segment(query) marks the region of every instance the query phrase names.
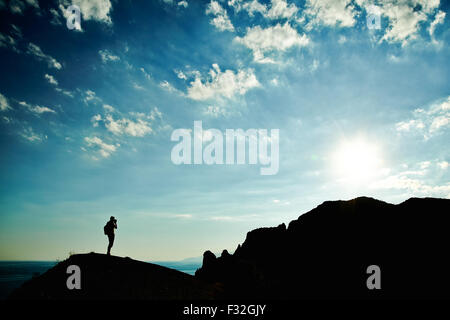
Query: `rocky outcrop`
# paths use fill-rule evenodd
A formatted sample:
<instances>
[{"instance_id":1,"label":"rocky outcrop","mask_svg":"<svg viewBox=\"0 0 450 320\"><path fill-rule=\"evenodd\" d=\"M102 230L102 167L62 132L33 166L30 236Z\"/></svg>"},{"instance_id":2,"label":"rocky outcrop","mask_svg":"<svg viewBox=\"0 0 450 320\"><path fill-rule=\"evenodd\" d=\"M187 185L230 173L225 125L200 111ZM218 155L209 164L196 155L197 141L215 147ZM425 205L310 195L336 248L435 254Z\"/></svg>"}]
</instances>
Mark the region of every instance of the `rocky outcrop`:
<instances>
[{"instance_id":1,"label":"rocky outcrop","mask_svg":"<svg viewBox=\"0 0 450 320\"><path fill-rule=\"evenodd\" d=\"M223 286L226 297L253 298L398 298L450 297L450 278L446 275L450 267L447 257L450 241L450 199L412 198L398 205L394 205L368 197L361 197L348 201L327 201L290 223L288 228L283 224L273 228L261 228L249 232L243 244L238 246L233 255L227 254L217 258L205 253L204 265L196 272L196 277ZM366 283L368 277L367 268L372 265L380 266L381 273L381 290L369 290Z\"/></svg>"}]
</instances>

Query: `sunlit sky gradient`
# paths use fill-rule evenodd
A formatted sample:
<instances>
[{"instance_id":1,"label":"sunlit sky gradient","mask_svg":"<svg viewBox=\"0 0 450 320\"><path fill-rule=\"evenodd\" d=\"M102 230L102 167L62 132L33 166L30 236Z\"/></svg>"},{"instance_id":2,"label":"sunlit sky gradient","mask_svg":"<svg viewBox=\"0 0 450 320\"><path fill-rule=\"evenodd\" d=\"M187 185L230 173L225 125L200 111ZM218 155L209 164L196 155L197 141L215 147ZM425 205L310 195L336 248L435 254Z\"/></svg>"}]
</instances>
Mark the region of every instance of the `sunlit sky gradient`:
<instances>
[{"instance_id":1,"label":"sunlit sky gradient","mask_svg":"<svg viewBox=\"0 0 450 320\"><path fill-rule=\"evenodd\" d=\"M82 12L81 30L68 30L64 16L69 1L0 1L0 259L45 260L67 257L68 252L106 252L107 241L102 229L109 216L114 215L119 221L113 254L144 260L172 260L200 256L207 248L217 253L226 248L232 251L245 239L246 232L257 227L287 223L326 200L347 199L363 195L397 203L413 196L450 197L449 153L450 99L449 4L436 1L376 1L381 14L381 29L367 29L366 17L371 1L287 1L283 0L223 1L142 1L76 0ZM277 175L261 176L258 165L174 165L170 158L172 146L171 133L176 128L192 129L194 120L202 120L204 129L280 129L280 167ZM355 171L349 170L348 161L355 164Z\"/></svg>"}]
</instances>

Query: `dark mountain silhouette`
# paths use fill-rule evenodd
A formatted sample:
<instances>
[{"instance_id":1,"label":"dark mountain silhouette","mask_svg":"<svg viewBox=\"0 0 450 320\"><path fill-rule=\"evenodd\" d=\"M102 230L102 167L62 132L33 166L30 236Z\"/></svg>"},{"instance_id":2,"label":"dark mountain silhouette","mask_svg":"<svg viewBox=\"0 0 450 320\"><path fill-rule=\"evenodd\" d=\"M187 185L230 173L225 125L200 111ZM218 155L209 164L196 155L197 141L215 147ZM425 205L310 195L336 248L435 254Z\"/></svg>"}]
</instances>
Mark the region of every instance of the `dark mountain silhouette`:
<instances>
[{"instance_id":1,"label":"dark mountain silhouette","mask_svg":"<svg viewBox=\"0 0 450 320\"><path fill-rule=\"evenodd\" d=\"M291 222L287 228L284 224L270 228L260 228L249 232L243 244L238 246L233 255L224 250L219 258L209 251L203 254L203 264L194 277L178 271L153 264L130 259L91 253L72 256L44 274L29 281L13 292L10 299L148 299L161 300L236 299L361 298L450 298L450 263L448 257L450 238L450 200L427 198L422 199L412 198L398 205L394 205L370 198L362 197L347 201L327 201ZM68 290L66 286L67 268L70 264L79 265L82 273L81 290ZM381 270L381 290L369 290L365 284L369 275L366 271L369 265L378 265Z\"/></svg>"},{"instance_id":2,"label":"dark mountain silhouette","mask_svg":"<svg viewBox=\"0 0 450 320\"><path fill-rule=\"evenodd\" d=\"M188 274L154 264L113 256L108 256L104 254L91 253L73 255L68 259L60 263L45 273L27 282L20 288L15 290L8 299L14 300L29 299L59 299L82 300L111 299L138 299L161 300L178 300L211 299L217 294L219 289L213 285L205 283ZM81 289L69 290L66 285L67 278L71 275L66 273L69 265L76 265L80 267L81 273Z\"/></svg>"},{"instance_id":3,"label":"dark mountain silhouette","mask_svg":"<svg viewBox=\"0 0 450 320\"><path fill-rule=\"evenodd\" d=\"M274 299L309 298L450 298L450 263L448 258L450 241L450 200L427 198L422 199L412 198L398 205L394 205L366 197L362 197L347 201L327 201L291 222L287 228L284 224L271 228L261 228L248 232L245 242L237 248L232 256L225 249L219 258L209 251L204 252L203 266L196 273L196 277L214 283L221 283L224 289L225 298L265 298ZM365 282L369 276L366 272L369 265L378 265L381 271L381 290L369 290Z\"/></svg>"}]
</instances>

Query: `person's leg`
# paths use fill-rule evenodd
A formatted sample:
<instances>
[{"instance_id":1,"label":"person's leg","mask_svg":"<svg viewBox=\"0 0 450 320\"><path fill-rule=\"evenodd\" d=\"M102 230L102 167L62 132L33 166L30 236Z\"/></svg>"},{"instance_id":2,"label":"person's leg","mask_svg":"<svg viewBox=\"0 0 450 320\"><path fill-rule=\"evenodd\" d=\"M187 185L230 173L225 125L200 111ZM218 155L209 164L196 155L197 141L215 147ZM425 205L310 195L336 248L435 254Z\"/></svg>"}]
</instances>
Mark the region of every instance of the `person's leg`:
<instances>
[{"instance_id":1,"label":"person's leg","mask_svg":"<svg viewBox=\"0 0 450 320\"><path fill-rule=\"evenodd\" d=\"M114 235L108 235L109 242L108 247L107 255L110 255L110 251L113 245L114 241Z\"/></svg>"}]
</instances>

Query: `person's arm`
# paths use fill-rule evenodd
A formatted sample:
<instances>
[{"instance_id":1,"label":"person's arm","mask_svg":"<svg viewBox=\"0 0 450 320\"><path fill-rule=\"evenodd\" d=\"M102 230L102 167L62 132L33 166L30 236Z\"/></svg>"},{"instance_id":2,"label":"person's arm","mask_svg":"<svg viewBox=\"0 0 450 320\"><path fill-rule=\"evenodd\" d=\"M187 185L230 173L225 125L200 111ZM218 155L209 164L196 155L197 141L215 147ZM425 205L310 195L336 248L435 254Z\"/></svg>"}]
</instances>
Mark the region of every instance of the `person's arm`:
<instances>
[{"instance_id":1,"label":"person's arm","mask_svg":"<svg viewBox=\"0 0 450 320\"><path fill-rule=\"evenodd\" d=\"M114 224L114 228L117 229L117 221L115 221Z\"/></svg>"}]
</instances>

